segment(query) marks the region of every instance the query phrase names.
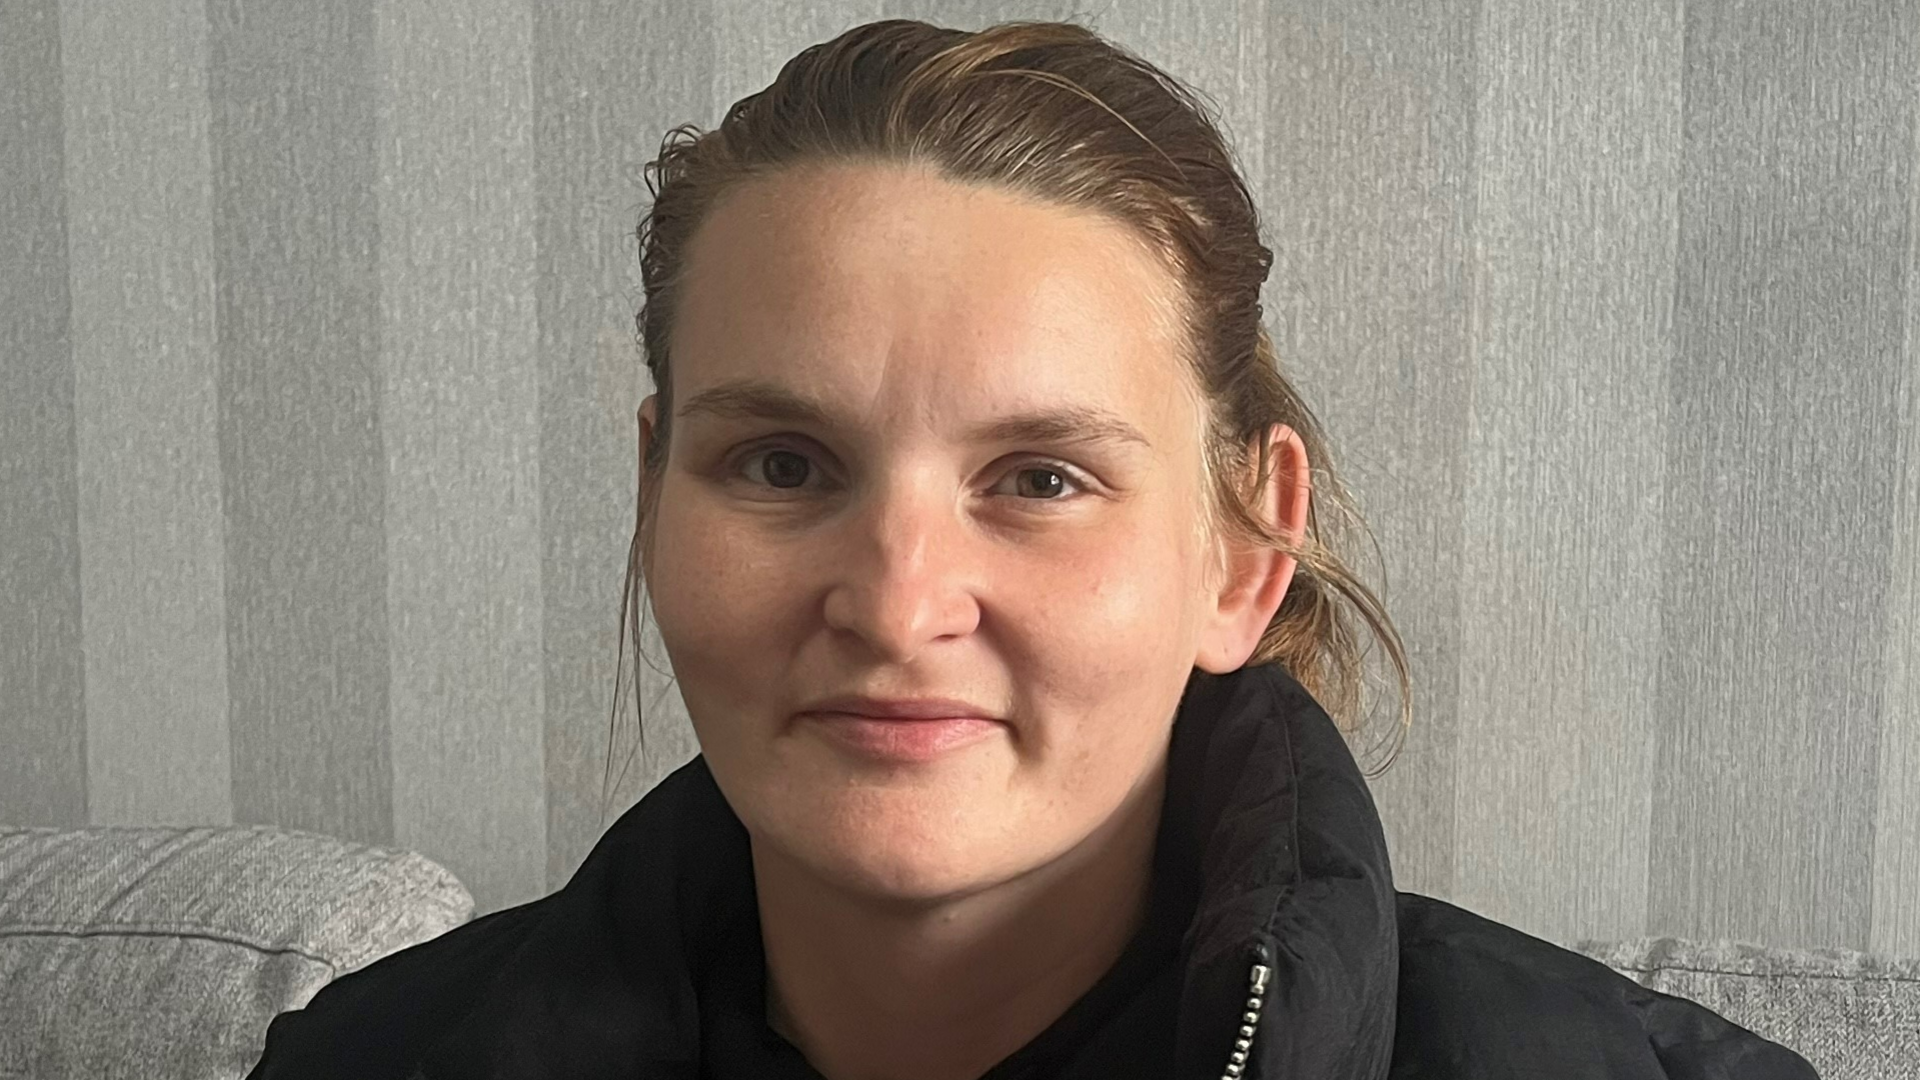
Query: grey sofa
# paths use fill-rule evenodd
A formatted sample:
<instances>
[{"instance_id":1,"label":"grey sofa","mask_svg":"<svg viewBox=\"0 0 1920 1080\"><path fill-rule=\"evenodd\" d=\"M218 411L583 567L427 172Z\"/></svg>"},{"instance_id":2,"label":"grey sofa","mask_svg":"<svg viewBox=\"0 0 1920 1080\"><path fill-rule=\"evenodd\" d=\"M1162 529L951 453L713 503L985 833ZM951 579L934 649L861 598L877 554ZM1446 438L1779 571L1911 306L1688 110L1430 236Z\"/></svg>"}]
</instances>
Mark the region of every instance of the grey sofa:
<instances>
[{"instance_id":1,"label":"grey sofa","mask_svg":"<svg viewBox=\"0 0 1920 1080\"><path fill-rule=\"evenodd\" d=\"M304 1005L326 982L390 952L432 938L472 918L473 898L454 875L421 855L269 827L103 827L67 830L0 827L0 1078L222 1080L244 1077L260 1057L266 1025L275 1014Z\"/></svg>"},{"instance_id":2,"label":"grey sofa","mask_svg":"<svg viewBox=\"0 0 1920 1080\"><path fill-rule=\"evenodd\" d=\"M1825 1080L1913 1080L1920 1077L1920 960L1895 960L1843 949L1778 949L1728 942L1693 942L1670 938L1650 938L1614 943L1584 941L1572 947L1651 988L1702 1003L1736 1023L1800 1052Z\"/></svg>"},{"instance_id":3,"label":"grey sofa","mask_svg":"<svg viewBox=\"0 0 1920 1080\"><path fill-rule=\"evenodd\" d=\"M449 871L415 853L356 844L309 833L263 827L93 828L68 830L0 827L0 1078L236 1080L259 1059L265 1027L276 1013L302 1006L326 982L394 950L431 938L472 918L473 899ZM1649 939L1622 943L1581 942L1576 948L1651 987L1704 1002L1735 1021L1797 1049L1829 1080L1920 1079L1920 961L1892 961L1839 950L1801 951Z\"/></svg>"}]
</instances>

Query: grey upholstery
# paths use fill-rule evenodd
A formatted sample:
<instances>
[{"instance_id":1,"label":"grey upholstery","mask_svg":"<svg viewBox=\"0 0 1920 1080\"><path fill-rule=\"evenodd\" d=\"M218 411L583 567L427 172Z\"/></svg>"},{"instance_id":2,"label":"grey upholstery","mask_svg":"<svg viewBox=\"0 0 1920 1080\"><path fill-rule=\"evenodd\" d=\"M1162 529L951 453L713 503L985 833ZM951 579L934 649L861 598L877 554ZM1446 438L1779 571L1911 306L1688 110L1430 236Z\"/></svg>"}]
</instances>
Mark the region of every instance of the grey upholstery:
<instances>
[{"instance_id":1,"label":"grey upholstery","mask_svg":"<svg viewBox=\"0 0 1920 1080\"><path fill-rule=\"evenodd\" d=\"M1668 938L1646 938L1612 943L1582 942L1575 948L1655 990L1700 1002L1738 1024L1798 1051L1827 1080L1909 1080L1920 1076L1920 960L1893 960L1842 949L1803 950L1759 947L1730 942L1694 942Z\"/></svg>"},{"instance_id":2,"label":"grey upholstery","mask_svg":"<svg viewBox=\"0 0 1920 1080\"><path fill-rule=\"evenodd\" d=\"M101 827L74 829L0 827L0 1077L218 1080L243 1077L262 1052L265 1028L275 1014L304 1005L329 980L400 948L434 937L472 917L473 899L450 872L419 854L268 827Z\"/></svg>"},{"instance_id":3,"label":"grey upholstery","mask_svg":"<svg viewBox=\"0 0 1920 1080\"><path fill-rule=\"evenodd\" d=\"M266 1026L277 1013L304 1005L325 982L396 950L431 938L470 919L475 907L467 889L447 870L418 854L270 827L104 827L71 829L0 827L0 1077L236 1080L258 1059ZM1843 950L1793 950L1662 939L1579 943L1575 948L1650 987L1696 1001L1805 1055L1826 1080L1903 1080L1920 1077L1920 960L1885 959Z\"/></svg>"}]
</instances>

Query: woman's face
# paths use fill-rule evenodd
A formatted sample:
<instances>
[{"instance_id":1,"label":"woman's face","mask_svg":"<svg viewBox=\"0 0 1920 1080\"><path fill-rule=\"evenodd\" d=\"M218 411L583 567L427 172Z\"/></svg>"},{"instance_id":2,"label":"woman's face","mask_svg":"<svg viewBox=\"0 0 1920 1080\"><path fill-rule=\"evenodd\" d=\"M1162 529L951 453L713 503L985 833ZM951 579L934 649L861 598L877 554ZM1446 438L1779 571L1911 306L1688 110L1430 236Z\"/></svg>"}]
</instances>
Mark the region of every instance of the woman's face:
<instances>
[{"instance_id":1,"label":"woman's face","mask_svg":"<svg viewBox=\"0 0 1920 1080\"><path fill-rule=\"evenodd\" d=\"M693 238L671 345L676 404L645 575L659 632L703 752L722 792L755 839L842 888L903 900L931 901L984 889L1061 857L1156 780L1182 689L1203 652L1221 650L1204 536L1199 408L1176 354L1172 280L1114 223L996 190L975 190L902 165L809 166L733 188ZM842 695L961 698L996 717L984 736L920 761L875 754L841 739L830 722L795 715L823 697ZM717 391L750 383L814 404L824 419L699 406ZM1108 417L1140 438L1096 438L1096 423L992 434L995 421L1058 409ZM642 406L642 440L650 439L656 398Z\"/></svg>"}]
</instances>

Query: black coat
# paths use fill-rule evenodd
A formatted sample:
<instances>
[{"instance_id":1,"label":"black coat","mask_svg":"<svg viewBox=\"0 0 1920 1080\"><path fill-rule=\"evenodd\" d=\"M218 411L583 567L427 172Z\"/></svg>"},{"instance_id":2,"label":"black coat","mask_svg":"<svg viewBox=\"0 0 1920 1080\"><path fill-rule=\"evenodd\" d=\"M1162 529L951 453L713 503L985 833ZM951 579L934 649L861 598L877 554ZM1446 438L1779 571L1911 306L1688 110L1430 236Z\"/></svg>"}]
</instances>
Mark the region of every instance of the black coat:
<instances>
[{"instance_id":1,"label":"black coat","mask_svg":"<svg viewBox=\"0 0 1920 1080\"><path fill-rule=\"evenodd\" d=\"M1692 1003L1643 988L1597 962L1437 900L1394 891L1380 820L1353 757L1328 715L1283 668L1265 664L1218 677L1195 669L1176 716L1148 918L1115 967L1045 1031L982 1080L1330 1080L1458 1078L1584 1080L1805 1080L1816 1076L1806 1061ZM268 1026L264 1056L248 1080L480 1080L484 1078L679 1080L818 1080L818 1073L764 1021L764 964L746 833L699 756L665 779L613 824L565 888L544 898L490 914L341 977Z\"/></svg>"}]
</instances>

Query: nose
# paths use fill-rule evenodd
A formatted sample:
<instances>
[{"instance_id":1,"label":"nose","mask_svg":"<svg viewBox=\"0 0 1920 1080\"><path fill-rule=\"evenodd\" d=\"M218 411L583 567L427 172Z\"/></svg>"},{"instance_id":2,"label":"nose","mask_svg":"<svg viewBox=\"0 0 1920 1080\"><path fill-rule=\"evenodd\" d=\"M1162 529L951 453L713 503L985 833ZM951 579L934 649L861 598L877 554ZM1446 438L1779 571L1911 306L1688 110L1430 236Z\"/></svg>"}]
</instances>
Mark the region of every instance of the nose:
<instances>
[{"instance_id":1,"label":"nose","mask_svg":"<svg viewBox=\"0 0 1920 1080\"><path fill-rule=\"evenodd\" d=\"M824 620L830 627L857 636L880 658L895 665L912 661L928 643L972 632L980 618L975 593L979 584L969 529L953 496L931 480L915 484L911 476L901 476L895 483L875 485L848 509L832 548L834 562L825 599Z\"/></svg>"}]
</instances>

